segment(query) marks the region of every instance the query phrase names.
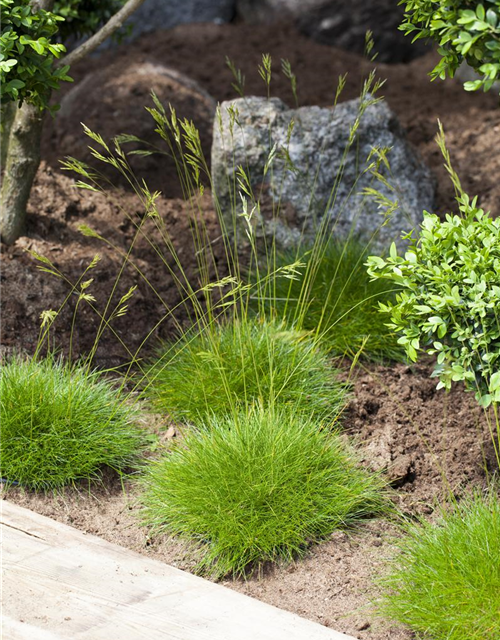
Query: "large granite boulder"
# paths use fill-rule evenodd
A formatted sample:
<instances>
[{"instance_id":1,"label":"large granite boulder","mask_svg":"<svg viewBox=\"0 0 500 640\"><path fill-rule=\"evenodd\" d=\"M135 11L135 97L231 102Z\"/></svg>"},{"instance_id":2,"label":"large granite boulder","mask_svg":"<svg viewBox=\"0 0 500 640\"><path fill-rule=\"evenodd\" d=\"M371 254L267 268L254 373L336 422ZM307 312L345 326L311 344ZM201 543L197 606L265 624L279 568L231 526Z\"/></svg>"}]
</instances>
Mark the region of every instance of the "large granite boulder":
<instances>
[{"instance_id":1,"label":"large granite boulder","mask_svg":"<svg viewBox=\"0 0 500 640\"><path fill-rule=\"evenodd\" d=\"M237 14L246 21L256 23L267 23L271 21L286 20L294 22L301 32L319 42L362 54L365 47L365 33L370 29L373 33L378 60L382 62L393 63L406 62L425 53L429 49L420 41L412 44L411 38L406 37L398 28L403 20L404 11L397 0L330 0L237 0Z\"/></svg>"},{"instance_id":2,"label":"large granite boulder","mask_svg":"<svg viewBox=\"0 0 500 640\"><path fill-rule=\"evenodd\" d=\"M367 242L384 221L383 212L376 199L363 195L363 189L375 187L390 200L399 202L398 208L380 229L374 247L385 250L393 240L402 246L401 235L418 226L424 209L432 209L434 198L434 181L430 171L408 143L395 115L384 101L369 104L361 116L354 141L346 155L352 128L360 112L360 100L355 100L339 104L334 110L315 106L290 109L279 99L248 97L221 104L219 123L214 124L214 138L212 148L212 170L215 195L231 230L235 213L241 213L242 203L231 185L237 184L235 173L240 165L245 168L255 194L260 194L260 215L256 210L253 222L257 234L269 236L274 233L279 247L295 246L302 238L311 239L326 215L328 224L339 238L353 232ZM367 166L375 161L374 148L389 148L390 173L382 162L379 170L392 188L374 178ZM272 149L275 157L271 167L264 171ZM289 127L292 119L295 124L288 143ZM332 189L340 173L341 178L334 194Z\"/></svg>"}]
</instances>

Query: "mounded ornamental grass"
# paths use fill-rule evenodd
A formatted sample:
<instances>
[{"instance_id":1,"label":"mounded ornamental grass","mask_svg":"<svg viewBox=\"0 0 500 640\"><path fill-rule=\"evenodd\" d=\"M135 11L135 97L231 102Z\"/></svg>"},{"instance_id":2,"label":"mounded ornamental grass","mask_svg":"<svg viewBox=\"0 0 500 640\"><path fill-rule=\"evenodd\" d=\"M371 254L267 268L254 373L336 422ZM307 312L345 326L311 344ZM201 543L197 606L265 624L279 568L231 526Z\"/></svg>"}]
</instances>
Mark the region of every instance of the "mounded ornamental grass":
<instances>
[{"instance_id":1,"label":"mounded ornamental grass","mask_svg":"<svg viewBox=\"0 0 500 640\"><path fill-rule=\"evenodd\" d=\"M236 417L208 418L198 430L192 429L183 441L163 458L154 462L147 472L143 497L144 521L156 531L180 536L203 546L204 555L197 569L216 577L242 574L250 564L254 568L266 561L289 560L305 553L308 544L321 540L337 528L347 526L383 510L382 480L358 467L354 455L337 433L320 427L316 421L292 411L255 408L249 413L241 413Z\"/></svg>"},{"instance_id":2,"label":"mounded ornamental grass","mask_svg":"<svg viewBox=\"0 0 500 640\"><path fill-rule=\"evenodd\" d=\"M369 254L369 247L353 239L342 242L332 239L299 251L285 252L278 255L276 261L277 276L262 280L268 283L263 294L267 299L263 306L280 318L286 318L290 324L317 333L326 349L334 355L355 354L362 350L363 357L376 361L387 360L404 361L404 350L397 342L397 337L385 324L390 321L388 314L380 314L378 302L386 303L394 298L395 284L379 280L371 281L364 265ZM279 268L294 263L298 258L303 265L294 279L279 276Z\"/></svg>"},{"instance_id":3,"label":"mounded ornamental grass","mask_svg":"<svg viewBox=\"0 0 500 640\"><path fill-rule=\"evenodd\" d=\"M308 415L335 418L345 405L346 387L338 379L327 357L317 347L316 342L305 334L288 329L281 323L245 317L228 323L208 327L197 333L188 332L175 344L165 344L159 355L159 360L152 367L149 375L150 385L146 392L157 407L179 421L197 422L211 415L221 416L238 413L239 409L253 404L293 406L296 410Z\"/></svg>"},{"instance_id":4,"label":"mounded ornamental grass","mask_svg":"<svg viewBox=\"0 0 500 640\"><path fill-rule=\"evenodd\" d=\"M493 491L489 495L470 498L443 515L437 524L423 521L408 528L406 537L400 542L400 555L393 561L392 572L387 581L388 593L382 610L392 618L408 625L416 632L418 637L433 640L498 640L500 636L500 501Z\"/></svg>"},{"instance_id":5,"label":"mounded ornamental grass","mask_svg":"<svg viewBox=\"0 0 500 640\"><path fill-rule=\"evenodd\" d=\"M56 488L80 479L96 478L102 466L107 466L119 471L135 462L144 442L139 428L134 426L135 410L124 404L118 391L98 374L76 366L71 366L53 358L38 360L16 356L0 366L1 474L5 481L12 482L34 489L47 489Z\"/></svg>"}]
</instances>

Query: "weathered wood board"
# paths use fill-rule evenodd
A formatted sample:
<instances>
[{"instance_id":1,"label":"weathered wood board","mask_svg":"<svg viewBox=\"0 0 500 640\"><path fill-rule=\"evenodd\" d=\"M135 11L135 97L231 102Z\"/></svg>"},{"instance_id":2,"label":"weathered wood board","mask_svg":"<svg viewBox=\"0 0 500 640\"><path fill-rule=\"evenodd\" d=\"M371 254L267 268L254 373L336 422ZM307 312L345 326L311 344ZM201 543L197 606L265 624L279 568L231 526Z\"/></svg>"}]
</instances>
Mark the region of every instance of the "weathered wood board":
<instances>
[{"instance_id":1,"label":"weathered wood board","mask_svg":"<svg viewBox=\"0 0 500 640\"><path fill-rule=\"evenodd\" d=\"M172 567L92 536L5 501L0 501L3 562L3 602L2 639L7 640L292 640L355 640L350 637Z\"/></svg>"}]
</instances>

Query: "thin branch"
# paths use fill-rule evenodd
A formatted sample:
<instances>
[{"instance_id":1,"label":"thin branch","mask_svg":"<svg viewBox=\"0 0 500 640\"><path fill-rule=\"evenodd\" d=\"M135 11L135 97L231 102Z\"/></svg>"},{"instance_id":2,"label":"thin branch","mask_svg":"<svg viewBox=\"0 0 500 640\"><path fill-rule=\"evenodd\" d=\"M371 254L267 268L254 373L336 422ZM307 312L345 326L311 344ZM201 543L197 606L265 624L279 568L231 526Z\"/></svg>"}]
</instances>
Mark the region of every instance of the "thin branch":
<instances>
[{"instance_id":1,"label":"thin branch","mask_svg":"<svg viewBox=\"0 0 500 640\"><path fill-rule=\"evenodd\" d=\"M55 0L32 0L32 4L33 10L35 13L40 9L48 11L52 11Z\"/></svg>"},{"instance_id":2,"label":"thin branch","mask_svg":"<svg viewBox=\"0 0 500 640\"><path fill-rule=\"evenodd\" d=\"M121 27L128 17L134 13L145 0L128 0L124 6L115 14L108 21L100 30L67 55L57 61L57 66L62 66L74 64L93 51L116 30Z\"/></svg>"}]
</instances>

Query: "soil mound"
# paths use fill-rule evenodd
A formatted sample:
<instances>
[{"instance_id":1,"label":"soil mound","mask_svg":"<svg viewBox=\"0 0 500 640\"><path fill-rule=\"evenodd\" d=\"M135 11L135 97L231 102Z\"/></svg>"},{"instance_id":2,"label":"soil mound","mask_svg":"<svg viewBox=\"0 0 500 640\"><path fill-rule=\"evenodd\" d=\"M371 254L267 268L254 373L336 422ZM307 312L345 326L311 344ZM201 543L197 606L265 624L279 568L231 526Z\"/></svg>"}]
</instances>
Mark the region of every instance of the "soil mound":
<instances>
[{"instance_id":1,"label":"soil mound","mask_svg":"<svg viewBox=\"0 0 500 640\"><path fill-rule=\"evenodd\" d=\"M170 117L170 108L176 109L177 118L195 122L200 132L200 140L205 154L209 159L214 114L216 109L216 102L198 83L181 73L154 61L137 62L132 54L125 65L121 62L105 66L88 74L65 94L49 138L45 143L45 157L56 169L59 159L69 155L95 166L115 184L129 188L128 181L112 168L95 160L89 149L89 145L103 152L96 143L83 134L82 123L109 141L116 136L126 133L140 138L142 142L123 144L123 150L128 151L142 149L153 153L147 156L129 155L128 160L135 175L140 180L145 179L151 191L160 190L168 197L181 197L182 193L174 159L168 145L155 130L158 125L145 107L155 107L150 93L155 93Z\"/></svg>"}]
</instances>

